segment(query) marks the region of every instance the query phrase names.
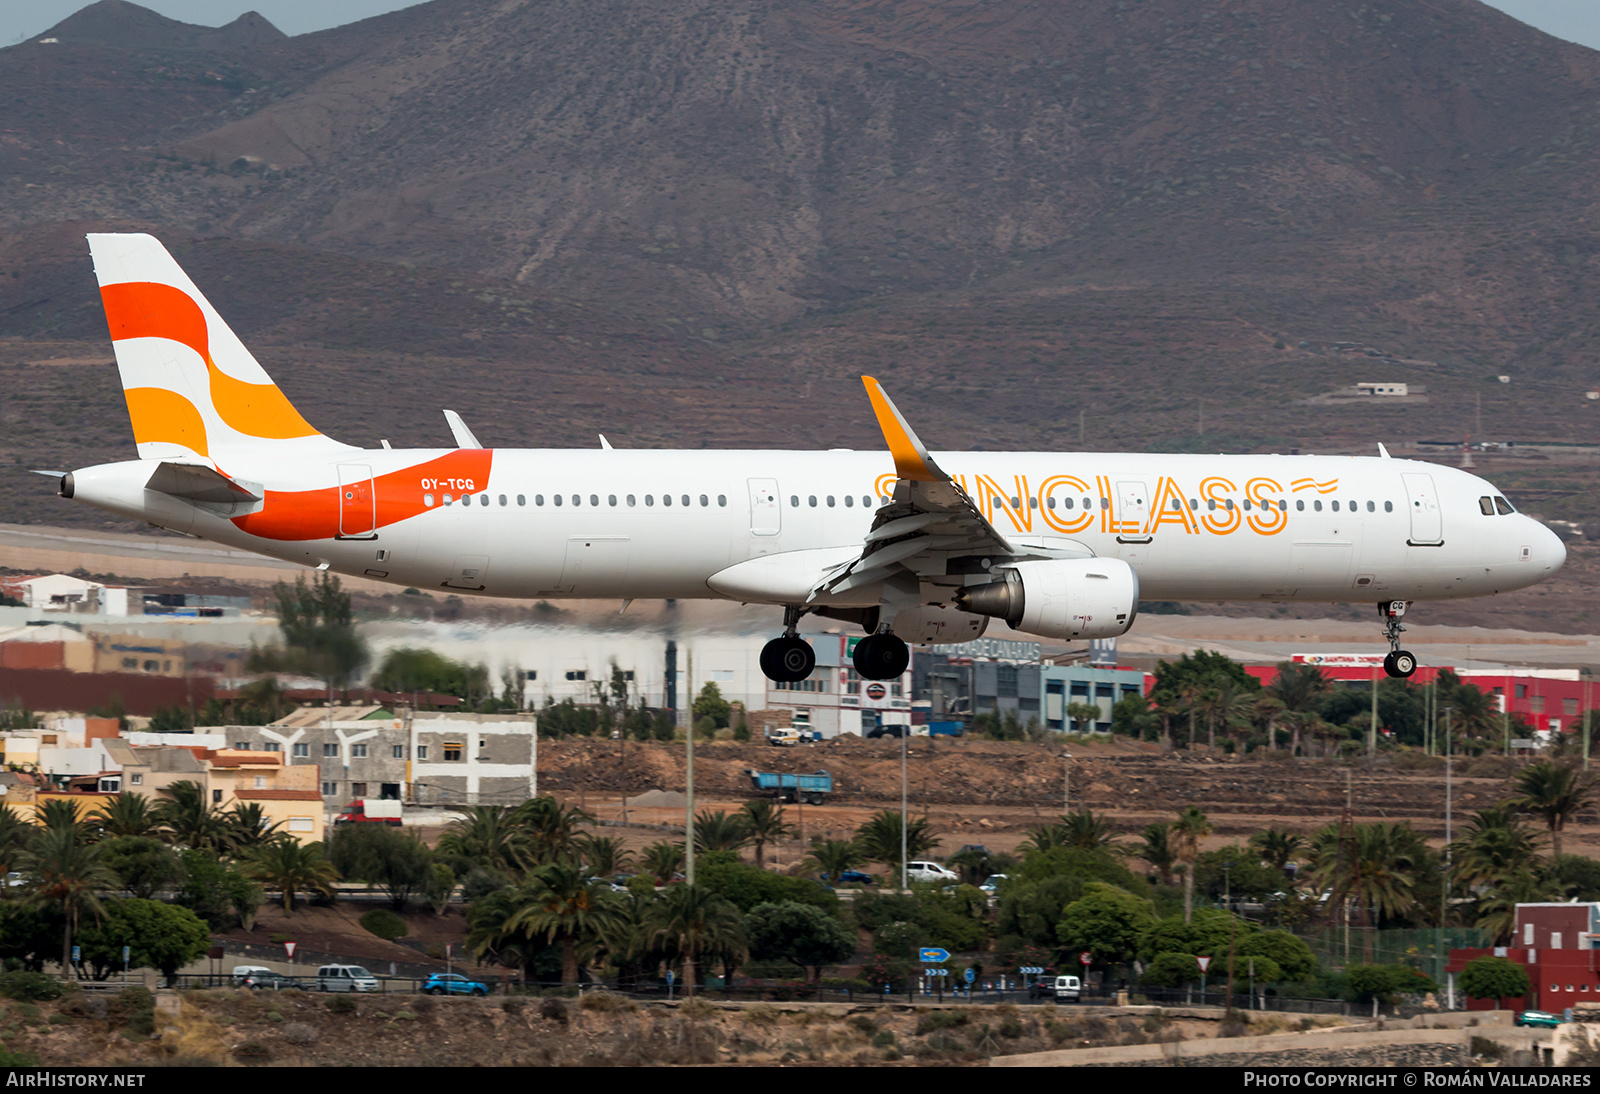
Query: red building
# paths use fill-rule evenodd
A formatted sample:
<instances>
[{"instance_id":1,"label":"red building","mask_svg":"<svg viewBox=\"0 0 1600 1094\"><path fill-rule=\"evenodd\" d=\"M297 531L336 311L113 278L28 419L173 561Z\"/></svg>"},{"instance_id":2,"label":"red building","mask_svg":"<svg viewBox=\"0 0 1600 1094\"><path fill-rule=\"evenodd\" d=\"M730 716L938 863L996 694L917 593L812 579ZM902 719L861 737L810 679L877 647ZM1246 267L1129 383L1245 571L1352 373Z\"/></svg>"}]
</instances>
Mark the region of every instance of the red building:
<instances>
[{"instance_id":1,"label":"red building","mask_svg":"<svg viewBox=\"0 0 1600 1094\"><path fill-rule=\"evenodd\" d=\"M1532 1008L1558 1013L1580 1002L1600 1002L1600 916L1600 903L1542 903L1517 905L1512 946L1487 949L1452 949L1446 969L1453 983L1468 962L1484 955L1506 958L1524 966L1530 979L1530 993L1526 1000L1466 1000L1466 1008L1471 1010Z\"/></svg>"},{"instance_id":2,"label":"red building","mask_svg":"<svg viewBox=\"0 0 1600 1094\"><path fill-rule=\"evenodd\" d=\"M1581 679L1576 670L1452 669L1458 677L1494 697L1499 710L1520 715L1538 730L1555 733L1581 731L1583 710L1593 708L1596 691L1593 681ZM1365 682L1383 678L1382 654L1296 654L1290 660L1316 665L1328 679ZM1435 679L1443 667L1419 666L1411 681L1413 687L1428 683ZM1268 685L1277 677L1276 666L1246 666L1246 671Z\"/></svg>"}]
</instances>

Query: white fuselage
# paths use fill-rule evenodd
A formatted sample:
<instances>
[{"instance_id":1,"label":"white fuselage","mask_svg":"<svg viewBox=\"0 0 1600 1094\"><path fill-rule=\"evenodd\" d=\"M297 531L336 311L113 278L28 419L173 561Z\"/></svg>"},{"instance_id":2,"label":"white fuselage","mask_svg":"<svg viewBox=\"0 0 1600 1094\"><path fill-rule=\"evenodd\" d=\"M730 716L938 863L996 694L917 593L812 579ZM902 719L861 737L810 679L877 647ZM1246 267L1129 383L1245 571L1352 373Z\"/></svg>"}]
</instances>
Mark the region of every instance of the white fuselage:
<instances>
[{"instance_id":1,"label":"white fuselage","mask_svg":"<svg viewBox=\"0 0 1600 1094\"><path fill-rule=\"evenodd\" d=\"M885 454L868 452L575 450L349 450L337 458L302 463L234 458L221 471L265 487L265 500L247 508L187 502L143 488L152 464L141 460L76 471L75 497L107 510L264 555L423 589L451 588L495 597L707 598L725 596L708 583L716 573L755 557L836 550L842 559L859 550L879 505L893 492L894 466ZM1098 556L1120 558L1135 568L1144 600L1420 600L1488 595L1533 584L1561 568L1566 552L1557 536L1529 517L1494 509L1499 492L1483 480L1450 467L1388 458L982 452L934 454L1002 535L1018 545L1084 546ZM859 603L877 604L877 592L861 590ZM743 590L741 600L769 599Z\"/></svg>"}]
</instances>

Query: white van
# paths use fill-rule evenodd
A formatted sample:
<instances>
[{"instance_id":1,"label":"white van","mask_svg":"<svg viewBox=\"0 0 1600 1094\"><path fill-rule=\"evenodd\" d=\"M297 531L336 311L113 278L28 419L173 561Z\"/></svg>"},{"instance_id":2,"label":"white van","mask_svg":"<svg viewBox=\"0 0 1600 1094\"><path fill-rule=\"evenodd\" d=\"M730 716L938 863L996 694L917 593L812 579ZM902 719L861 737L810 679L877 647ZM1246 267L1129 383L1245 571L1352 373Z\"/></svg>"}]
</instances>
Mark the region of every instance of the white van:
<instances>
[{"instance_id":1,"label":"white van","mask_svg":"<svg viewBox=\"0 0 1600 1094\"><path fill-rule=\"evenodd\" d=\"M317 989L324 992L354 992L367 993L380 991L380 985L376 977L363 967L351 965L327 965L320 968L317 975Z\"/></svg>"},{"instance_id":2,"label":"white van","mask_svg":"<svg viewBox=\"0 0 1600 1094\"><path fill-rule=\"evenodd\" d=\"M1062 975L1055 978L1055 997L1058 1002L1079 1002L1081 997L1081 982L1079 977L1074 975Z\"/></svg>"}]
</instances>

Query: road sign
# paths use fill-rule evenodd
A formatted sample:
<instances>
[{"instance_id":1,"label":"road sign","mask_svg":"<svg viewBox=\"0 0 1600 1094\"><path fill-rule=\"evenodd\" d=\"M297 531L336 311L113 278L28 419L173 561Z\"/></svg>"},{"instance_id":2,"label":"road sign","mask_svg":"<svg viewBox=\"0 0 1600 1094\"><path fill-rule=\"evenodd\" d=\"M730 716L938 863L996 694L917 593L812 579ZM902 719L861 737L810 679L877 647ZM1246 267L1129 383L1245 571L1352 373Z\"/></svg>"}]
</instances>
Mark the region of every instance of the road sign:
<instances>
[{"instance_id":1,"label":"road sign","mask_svg":"<svg viewBox=\"0 0 1600 1094\"><path fill-rule=\"evenodd\" d=\"M924 975L928 977L943 977L948 976L949 970L945 968L929 968L924 970Z\"/></svg>"},{"instance_id":2,"label":"road sign","mask_svg":"<svg viewBox=\"0 0 1600 1094\"><path fill-rule=\"evenodd\" d=\"M294 956L297 945L297 943L293 941L286 941L284 945L288 959L292 960Z\"/></svg>"},{"instance_id":3,"label":"road sign","mask_svg":"<svg viewBox=\"0 0 1600 1094\"><path fill-rule=\"evenodd\" d=\"M973 969L969 967L964 972L964 979L967 984L972 984L975 979L975 973Z\"/></svg>"},{"instance_id":4,"label":"road sign","mask_svg":"<svg viewBox=\"0 0 1600 1094\"><path fill-rule=\"evenodd\" d=\"M676 977L674 970L668 970L666 975L667 982L670 988L675 982Z\"/></svg>"},{"instance_id":5,"label":"road sign","mask_svg":"<svg viewBox=\"0 0 1600 1094\"><path fill-rule=\"evenodd\" d=\"M919 962L926 964L941 964L951 959L948 951L942 948L930 947L919 949Z\"/></svg>"},{"instance_id":6,"label":"road sign","mask_svg":"<svg viewBox=\"0 0 1600 1094\"><path fill-rule=\"evenodd\" d=\"M1209 956L1198 956L1196 959L1200 969L1204 974L1208 969L1209 965L1213 959Z\"/></svg>"},{"instance_id":7,"label":"road sign","mask_svg":"<svg viewBox=\"0 0 1600 1094\"><path fill-rule=\"evenodd\" d=\"M1079 953L1079 958L1080 964L1087 966L1092 964L1092 954L1087 951Z\"/></svg>"},{"instance_id":8,"label":"road sign","mask_svg":"<svg viewBox=\"0 0 1600 1094\"><path fill-rule=\"evenodd\" d=\"M1023 975L1037 975L1046 972L1044 967L1031 966L1033 967L1021 967L1018 972Z\"/></svg>"}]
</instances>

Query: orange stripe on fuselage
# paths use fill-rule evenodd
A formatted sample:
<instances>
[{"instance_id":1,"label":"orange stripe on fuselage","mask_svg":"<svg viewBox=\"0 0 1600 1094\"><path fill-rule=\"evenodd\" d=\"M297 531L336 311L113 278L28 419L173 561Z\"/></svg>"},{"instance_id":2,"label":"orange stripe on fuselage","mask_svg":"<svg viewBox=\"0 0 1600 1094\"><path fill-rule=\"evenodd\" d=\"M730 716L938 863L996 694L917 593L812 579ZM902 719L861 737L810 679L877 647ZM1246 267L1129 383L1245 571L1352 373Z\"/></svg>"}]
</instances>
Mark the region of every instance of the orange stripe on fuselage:
<instances>
[{"instance_id":1,"label":"orange stripe on fuselage","mask_svg":"<svg viewBox=\"0 0 1600 1094\"><path fill-rule=\"evenodd\" d=\"M443 493L459 494L464 491L437 486L425 491L422 480L452 479L472 481L472 492L486 491L492 464L493 449L462 449L423 463L378 476L374 478L376 529L413 517L429 509L423 502L424 493L433 493L437 509ZM262 510L231 520L241 530L264 539L294 541L335 538L339 533L340 487L336 485L307 491L267 491Z\"/></svg>"},{"instance_id":2,"label":"orange stripe on fuselage","mask_svg":"<svg viewBox=\"0 0 1600 1094\"><path fill-rule=\"evenodd\" d=\"M112 341L154 336L176 341L194 350L206 364L212 406L224 423L241 434L261 439L282 439L318 435L274 384L255 384L239 380L217 368L209 352L209 334L204 314L195 300L182 290L166 284L147 282L127 282L102 287L101 292Z\"/></svg>"}]
</instances>

